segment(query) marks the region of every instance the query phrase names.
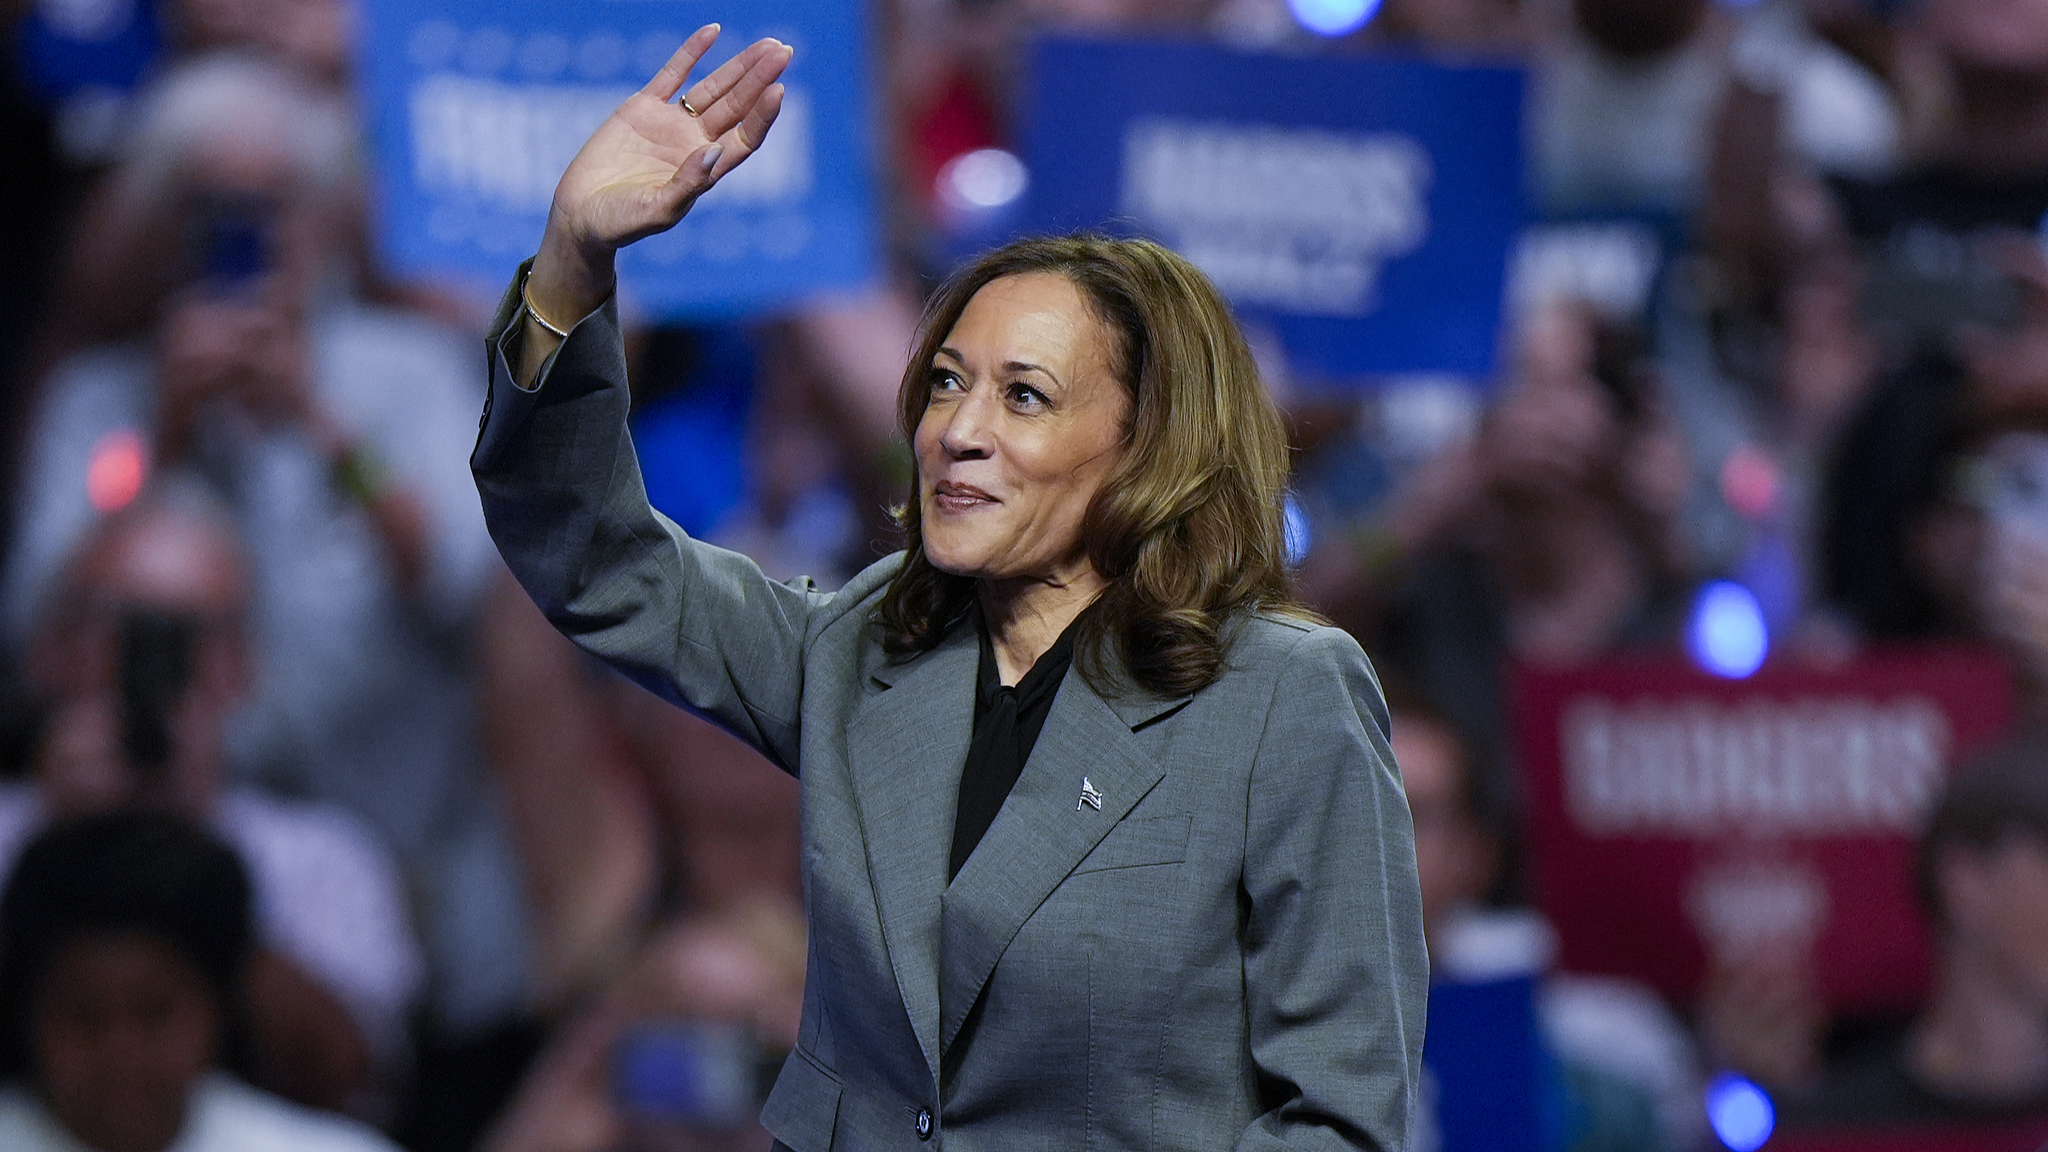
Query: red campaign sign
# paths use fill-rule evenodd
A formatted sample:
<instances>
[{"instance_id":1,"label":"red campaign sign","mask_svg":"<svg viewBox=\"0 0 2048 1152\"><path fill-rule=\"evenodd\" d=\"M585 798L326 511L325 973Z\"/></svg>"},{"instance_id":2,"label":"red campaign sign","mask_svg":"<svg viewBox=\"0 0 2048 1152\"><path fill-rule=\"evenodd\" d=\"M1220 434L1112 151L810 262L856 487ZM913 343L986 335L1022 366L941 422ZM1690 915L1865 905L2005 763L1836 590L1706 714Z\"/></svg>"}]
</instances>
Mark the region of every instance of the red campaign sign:
<instances>
[{"instance_id":1,"label":"red campaign sign","mask_svg":"<svg viewBox=\"0 0 2048 1152\"><path fill-rule=\"evenodd\" d=\"M1715 678L1680 658L1628 660L1570 669L1515 668L1511 675L1516 740L1526 781L1534 875L1539 904L1558 930L1564 969L1642 978L1680 1004L1691 1002L1713 957L1736 957L1758 948L1810 951L1821 995L1837 1011L1892 1010L1915 1005L1928 977L1929 952L1912 879L1913 841L1955 762L2007 732L2014 704L2010 670L1995 654L1971 648L1888 650L1829 667L1774 662L1746 681Z\"/></svg>"}]
</instances>

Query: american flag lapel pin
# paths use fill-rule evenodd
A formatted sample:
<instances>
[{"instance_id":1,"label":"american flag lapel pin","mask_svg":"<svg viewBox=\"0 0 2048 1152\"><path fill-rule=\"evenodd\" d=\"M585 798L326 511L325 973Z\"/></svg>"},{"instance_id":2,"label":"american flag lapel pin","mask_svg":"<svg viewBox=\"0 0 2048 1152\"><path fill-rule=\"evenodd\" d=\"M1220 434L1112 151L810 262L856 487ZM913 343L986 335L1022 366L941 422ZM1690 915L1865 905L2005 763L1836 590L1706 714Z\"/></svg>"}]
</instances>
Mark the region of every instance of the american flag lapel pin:
<instances>
[{"instance_id":1,"label":"american flag lapel pin","mask_svg":"<svg viewBox=\"0 0 2048 1152\"><path fill-rule=\"evenodd\" d=\"M1094 787L1088 777L1084 776L1079 799L1076 807L1077 811L1085 806L1100 812L1103 806L1103 800L1101 792Z\"/></svg>"}]
</instances>

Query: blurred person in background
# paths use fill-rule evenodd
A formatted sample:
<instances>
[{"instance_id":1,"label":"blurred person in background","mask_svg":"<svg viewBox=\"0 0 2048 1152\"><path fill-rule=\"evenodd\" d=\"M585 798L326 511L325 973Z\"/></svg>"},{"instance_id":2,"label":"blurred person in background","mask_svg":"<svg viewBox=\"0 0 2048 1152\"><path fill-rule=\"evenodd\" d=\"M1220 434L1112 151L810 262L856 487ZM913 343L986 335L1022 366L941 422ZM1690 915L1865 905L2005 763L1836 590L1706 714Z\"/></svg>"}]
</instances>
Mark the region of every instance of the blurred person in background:
<instances>
[{"instance_id":1,"label":"blurred person in background","mask_svg":"<svg viewBox=\"0 0 2048 1152\"><path fill-rule=\"evenodd\" d=\"M947 224L940 176L950 161L984 148L1019 148L1012 120L1024 39L1010 3L969 0L895 0L880 7L886 33L882 92L887 142L896 161L883 170L893 182L887 201L894 207L893 240L920 265L937 260L938 231Z\"/></svg>"},{"instance_id":2,"label":"blurred person in background","mask_svg":"<svg viewBox=\"0 0 2048 1152\"><path fill-rule=\"evenodd\" d=\"M1852 406L1828 455L1812 548L1820 566L1821 587L1853 642L1983 642L2001 648L2015 672L2018 724L2037 728L2048 715L2048 461L2048 388L2038 351L2048 334L2038 255L2027 245L1998 250L2021 283L2031 284L2020 322L2008 331L1964 328L1920 346L1903 363L1875 360L1868 392ZM1710 1047L1763 1084L1794 1090L1808 1086L1835 1053L1881 1022L1826 1019L1806 956L1768 947L1716 967L1701 994L1700 1019Z\"/></svg>"},{"instance_id":3,"label":"blurred person in background","mask_svg":"<svg viewBox=\"0 0 2048 1152\"><path fill-rule=\"evenodd\" d=\"M540 991L548 1005L573 1007L611 984L654 925L766 903L800 906L798 801L796 782L771 771L759 754L701 718L671 706L588 657L555 632L521 589L507 580L486 610L481 643L486 741L503 783L535 913Z\"/></svg>"},{"instance_id":4,"label":"blurred person in background","mask_svg":"<svg viewBox=\"0 0 2048 1152\"><path fill-rule=\"evenodd\" d=\"M562 1029L484 1145L486 1152L763 1152L772 1142L756 1118L775 1071L797 1040L804 978L804 931L800 905L770 898L692 914L658 928L594 1006Z\"/></svg>"},{"instance_id":5,"label":"blurred person in background","mask_svg":"<svg viewBox=\"0 0 2048 1152\"><path fill-rule=\"evenodd\" d=\"M904 462L891 442L893 424L875 409L884 362L899 359L915 317L910 298L886 281L872 291L810 301L792 314L764 320L741 334L699 330L698 348L729 348L740 343L747 351L737 356L728 350L715 383L703 372L685 385L713 386L741 394L726 404L740 410L716 422L725 427L686 427L688 401L673 392L649 402L649 393L662 387L662 366L653 354L639 360L647 370L635 388L633 433L649 481L650 500L703 537L753 556L768 572L791 578L798 572L842 578L864 566L891 529L885 511ZM664 400L684 399L674 417L664 412Z\"/></svg>"},{"instance_id":6,"label":"blurred person in background","mask_svg":"<svg viewBox=\"0 0 2048 1152\"><path fill-rule=\"evenodd\" d=\"M251 148L295 156L294 195L322 200L317 214L298 213L283 239L292 259L311 266L327 292L338 290L380 297L395 294L368 256L357 134L347 73L352 62L355 10L353 0L168 0L154 5L164 38L134 91L128 94L98 178L83 190L51 290L50 324L32 348L36 375L78 347L132 337L152 320L156 304L189 273L187 206L166 185L188 179L190 169L224 164L222 179L255 196L278 197L278 175L253 172L249 154L195 139L207 119L230 118L236 132L253 138ZM263 108L193 105L205 88L192 82L192 66L236 60L285 78ZM290 140L293 127L306 135Z\"/></svg>"},{"instance_id":7,"label":"blurred person in background","mask_svg":"<svg viewBox=\"0 0 2048 1152\"><path fill-rule=\"evenodd\" d=\"M1960 465L1973 438L1967 370L1951 357L1932 350L1881 376L1845 430L1831 467L1822 540L1829 593L1862 635L1875 640L1984 636L1995 620L1982 612L1991 606L1985 563L1986 526Z\"/></svg>"},{"instance_id":8,"label":"blurred person in background","mask_svg":"<svg viewBox=\"0 0 2048 1152\"><path fill-rule=\"evenodd\" d=\"M1415 820L1418 867L1434 983L1483 982L1518 976L1537 977L1536 1004L1540 1040L1556 1072L1539 1080L1548 1097L1541 1112L1548 1128L1544 1147L1589 1152L1680 1152L1694 1147L1702 1132L1697 1062L1686 1030L1653 991L1625 978L1578 976L1555 970L1556 936L1538 914L1513 900L1516 830L1510 786L1498 764L1490 768L1474 760L1473 744L1446 715L1390 680L1392 742ZM1441 1114L1484 1104L1439 1094L1435 1105Z\"/></svg>"},{"instance_id":9,"label":"blurred person in background","mask_svg":"<svg viewBox=\"0 0 2048 1152\"><path fill-rule=\"evenodd\" d=\"M497 790L479 746L473 628L494 581L503 579L462 462L475 435L473 355L460 335L418 315L366 303L352 294L346 224L354 182L345 109L289 72L255 59L214 56L187 62L157 84L132 152L112 177L125 218L109 248L113 270L102 318L143 335L78 347L44 379L19 496L20 524L5 575L5 617L17 637L64 554L101 508L118 506L151 477L169 472L198 479L224 500L251 555L257 692L231 734L235 775L289 794L337 802L363 817L396 854L411 894L428 970L415 1099L453 1134L416 1136L424 1145L459 1146L484 1122L537 1042L528 904Z\"/></svg>"},{"instance_id":10,"label":"blurred person in background","mask_svg":"<svg viewBox=\"0 0 2048 1152\"><path fill-rule=\"evenodd\" d=\"M1887 526L1910 518L1909 500L1950 487L1949 478L1930 472L1970 430L2012 412L2048 406L2048 289L2038 236L2048 213L2048 12L2041 5L1980 0L1921 0L1899 38L1898 53L1925 52L1938 68L1942 128L1919 163L1890 180L1836 183L1842 227L1855 242L1867 268L1862 311L1891 354L1843 452L1836 523L1830 539L1835 589L1856 619L1874 636L1909 634L1975 623L1952 594L1946 612L1939 605L1942 568L1967 574L1970 556L1959 544L1920 550L1929 563L1916 570L1884 555Z\"/></svg>"},{"instance_id":11,"label":"blurred person in background","mask_svg":"<svg viewBox=\"0 0 2048 1152\"><path fill-rule=\"evenodd\" d=\"M2048 519L2048 346L2048 266L2031 243L1987 247L2023 293L2019 316L2010 329L1965 329L1957 333L1959 348L1927 344L1902 365L1882 374L1844 432L1832 464L1821 548L1831 594L1862 635L1876 640L1980 638L2003 646L2019 676L2021 716L2035 724L2048 715Z\"/></svg>"},{"instance_id":12,"label":"blurred person in background","mask_svg":"<svg viewBox=\"0 0 2048 1152\"><path fill-rule=\"evenodd\" d=\"M1725 115L1754 116L1761 112L1738 99L1744 90L1767 92L1760 129L1783 141L1792 154L1827 171L1882 172L1896 162L1899 150L1898 114L1883 84L1857 61L1810 33L1793 5L1765 5L1746 18L1705 0L1548 0L1535 6L1536 65L1533 78L1530 141L1534 188L1540 205L1554 214L1621 209L1688 217L1699 207L1709 179L1716 125Z\"/></svg>"},{"instance_id":13,"label":"blurred person in background","mask_svg":"<svg viewBox=\"0 0 2048 1152\"><path fill-rule=\"evenodd\" d=\"M1755 595L1771 637L1787 649L1835 659L1853 639L1853 621L1844 621L1821 543L1842 442L1877 388L1890 356L1864 311L1865 268L1854 248L1838 233L1827 196L1809 171L1799 170L1762 202L1733 213L1718 190L1711 194L1703 249L1679 259L1667 281L1671 291L1658 319L1659 363L1671 410L1697 463L1695 485L1682 510L1683 530L1701 568L1737 579ZM1750 235L1738 243L1718 226L1738 216ZM1715 171L1758 163L1721 153ZM1736 251L1753 241L1768 260L1751 260Z\"/></svg>"},{"instance_id":14,"label":"blurred person in background","mask_svg":"<svg viewBox=\"0 0 2048 1152\"><path fill-rule=\"evenodd\" d=\"M225 759L228 720L252 687L246 628L250 594L249 571L232 527L202 493L156 490L96 524L63 570L31 638L27 672L48 716L29 782L0 785L0 871L9 866L25 841L49 819L131 805L165 809L210 826L236 848L252 878L262 950L251 974L254 1071L264 1085L302 1103L386 1115L405 1050L405 1030L421 981L420 955L407 919L405 894L391 856L358 820L334 806L279 799L230 780Z\"/></svg>"},{"instance_id":15,"label":"blurred person in background","mask_svg":"<svg viewBox=\"0 0 2048 1152\"><path fill-rule=\"evenodd\" d=\"M1939 474L1964 440L2008 412L2047 405L2048 296L2038 237L2048 214L2048 12L2041 5L1980 0L1921 0L1891 42L1896 73L1936 76L1935 96L1921 95L1941 112L1916 164L1888 179L1834 181L1834 228L1860 263L1858 310L1878 354L1868 397L1855 408L1837 453L1824 541L1829 591L1862 634L1877 638L1963 632L2003 635L2031 609L2011 607L1986 616L1970 606L1970 586L1987 577L2004 582L2008 601L2027 581L1974 570L1977 558L1969 514L1941 515L1955 478ZM1992 534L2013 541L2010 516Z\"/></svg>"},{"instance_id":16,"label":"blurred person in background","mask_svg":"<svg viewBox=\"0 0 2048 1152\"><path fill-rule=\"evenodd\" d=\"M1450 713L1491 758L1504 752L1502 668L1508 659L1559 665L1595 660L1620 648L1676 645L1692 576L1675 517L1691 477L1686 451L1663 409L1655 377L1634 330L1606 322L1576 302L1560 301L1533 314L1517 334L1516 374L1493 400L1473 437L1455 442L1414 470L1358 531L1323 533L1332 546L1303 566L1305 594L1364 635L1382 659L1409 670L1418 689Z\"/></svg>"},{"instance_id":17,"label":"blurred person in background","mask_svg":"<svg viewBox=\"0 0 2048 1152\"><path fill-rule=\"evenodd\" d=\"M10 223L0 236L0 346L14 351L0 362L0 459L12 459L18 453L33 375L25 349L31 348L43 330L60 253L58 238L67 231L69 207L75 198L80 176L58 151L52 110L34 92L19 62L26 18L34 0L0 0L0 162L0 218ZM13 476L0 474L0 540L9 536L11 505L5 498Z\"/></svg>"},{"instance_id":18,"label":"blurred person in background","mask_svg":"<svg viewBox=\"0 0 2048 1152\"><path fill-rule=\"evenodd\" d=\"M1906 168L1893 174L1856 174L1834 182L1850 232L1873 245L1876 257L1893 263L1897 275L1981 275L1987 271L1967 250L1973 239L1995 229L2035 232L2048 205L2048 16L2039 5L2008 0L1915 0L1889 41L1886 60L1896 88L1935 107L1921 117L1936 125ZM1946 305L1952 309L1984 302L1967 295ZM1935 80L1915 83L1908 74L1930 72ZM1941 300L1909 301L1923 308L1940 307ZM1899 315L1898 321L1921 320L1919 315ZM1968 289L1971 283L1951 283L1948 287Z\"/></svg>"},{"instance_id":19,"label":"blurred person in background","mask_svg":"<svg viewBox=\"0 0 2048 1152\"><path fill-rule=\"evenodd\" d=\"M794 781L761 771L770 765L745 744L710 723L622 681L614 681L623 733L634 757L648 771L668 853L665 901L675 913L722 913L762 903L793 905L801 901L798 791Z\"/></svg>"},{"instance_id":20,"label":"blurred person in background","mask_svg":"<svg viewBox=\"0 0 2048 1152\"><path fill-rule=\"evenodd\" d=\"M357 0L169 0L164 11L176 52L189 58L225 50L251 52L267 57L320 84L341 91L349 81L355 46L355 23L359 16Z\"/></svg>"},{"instance_id":21,"label":"blurred person in background","mask_svg":"<svg viewBox=\"0 0 2048 1152\"><path fill-rule=\"evenodd\" d=\"M276 1152L396 1152L388 1141L351 1120L301 1109L253 1088L232 1076L244 1020L244 991L254 957L249 876L232 851L187 821L167 813L127 810L58 823L26 846L0 899L0 1075L0 1145L19 1152Z\"/></svg>"},{"instance_id":22,"label":"blurred person in background","mask_svg":"<svg viewBox=\"0 0 2048 1152\"><path fill-rule=\"evenodd\" d=\"M1985 1152L2034 1152L2048 1136L2048 740L2034 729L1981 754L1957 770L1935 805L1918 846L1915 879L1934 935L1933 982L1922 1006L1907 1025L1784 1081L1779 1053L1816 1050L1826 1019L1814 1011L1787 1012L1781 996L1729 997L1709 1021L1710 1037L1737 1066L1764 1076L1776 1089L1781 1133L1772 1147L1851 1147L1859 1135L1904 1148L1917 1141Z\"/></svg>"},{"instance_id":23,"label":"blurred person in background","mask_svg":"<svg viewBox=\"0 0 2048 1152\"><path fill-rule=\"evenodd\" d=\"M614 677L554 632L516 583L508 578L495 584L480 612L477 629L478 709L482 744L501 796L529 910L533 999L549 1020L571 1009L613 976L640 941L650 918L661 912L669 847L656 807L656 788L626 743Z\"/></svg>"},{"instance_id":24,"label":"blurred person in background","mask_svg":"<svg viewBox=\"0 0 2048 1152\"><path fill-rule=\"evenodd\" d=\"M1888 26L1846 4L1824 5L1817 17L1889 82L1905 128L1896 164L1831 166L1807 159L1770 111L1788 100L1768 85L1739 85L1720 124L1704 230L1705 252L1688 295L1710 317L1713 364L1698 356L1674 369L1673 378L1694 384L1718 372L1730 380L1739 431L1702 454L1738 472L1776 477L1780 507L1759 513L1756 484L1729 495L1757 538L1779 531L1766 521L1790 521L1782 535L1826 544L1797 559L1799 595L1831 625L1882 638L1925 626L1910 620L1914 586L1893 568L1858 564L1845 553L1877 546L1889 532L1876 508L1824 507L1833 492L1864 502L1911 484L1910 462L1926 457L1929 426L1917 417L1949 408L1957 380L1978 374L1985 347L2028 325L2027 241L2048 210L2048 21L2039 5L1963 0L1921 0ZM1867 439L1882 427L1893 442L1873 452Z\"/></svg>"},{"instance_id":25,"label":"blurred person in background","mask_svg":"<svg viewBox=\"0 0 2048 1152\"><path fill-rule=\"evenodd\" d=\"M1908 156L1912 141L1901 99L1869 57L1853 53L1814 24L1816 5L1775 1L1752 5L1573 0L1545 5L1533 78L1530 143L1534 185L1542 208L1561 217L1618 215L1655 224L1665 248L1650 313L1666 403L1697 466L1682 514L1682 529L1702 569L1732 576L1755 592L1773 636L1807 649L1839 647L1839 629L1825 610L1811 545L1826 459L1841 422L1868 385L1875 351L1857 324L1861 271L1844 253L1826 181L1887 178Z\"/></svg>"},{"instance_id":26,"label":"blurred person in background","mask_svg":"<svg viewBox=\"0 0 2048 1152\"><path fill-rule=\"evenodd\" d=\"M369 149L354 121L353 69L359 4L352 0L85 0L77 4L47 6L74 27L56 35L53 56L91 56L101 46L78 40L111 35L94 22L128 18L135 26L110 34L130 52L148 53L118 85L88 83L73 103L111 102L102 114L86 117L98 124L90 169L99 179L80 183L72 226L58 231L69 242L50 285L50 322L32 347L32 377L80 345L129 337L148 321L151 304L182 269L161 260L180 238L162 234L163 225L176 223L137 205L155 190L136 186L161 174L135 156L161 144L161 86L201 59L228 57L263 63L292 77L313 99L333 105L309 114L293 100L280 101L270 121L300 122L310 131L309 152L333 147L322 135L332 130L336 111L347 137L337 155L351 169ZM392 279L372 255L366 194L352 183L332 190L328 243L338 246L326 273L358 295L472 323L472 310L430 284ZM264 120L250 109L237 109L241 131L257 131Z\"/></svg>"},{"instance_id":27,"label":"blurred person in background","mask_svg":"<svg viewBox=\"0 0 2048 1152\"><path fill-rule=\"evenodd\" d=\"M166 299L200 278L239 275L268 296L306 307L344 303L357 288L348 242L350 200L357 192L352 118L343 97L316 86L283 64L241 52L217 52L178 60L160 74L141 95L117 162L98 181L69 240L53 302L52 328L43 342L43 360L60 360L82 349L135 338L155 323Z\"/></svg>"}]
</instances>

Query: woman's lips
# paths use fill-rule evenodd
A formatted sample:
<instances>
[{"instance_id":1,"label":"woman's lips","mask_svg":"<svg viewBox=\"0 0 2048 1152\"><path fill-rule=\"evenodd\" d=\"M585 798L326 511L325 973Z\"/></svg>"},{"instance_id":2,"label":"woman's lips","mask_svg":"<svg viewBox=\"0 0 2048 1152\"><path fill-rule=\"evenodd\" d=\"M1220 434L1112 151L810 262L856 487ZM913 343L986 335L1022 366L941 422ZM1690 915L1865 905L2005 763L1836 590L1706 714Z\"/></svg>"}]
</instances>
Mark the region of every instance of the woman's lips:
<instances>
[{"instance_id":1,"label":"woman's lips","mask_svg":"<svg viewBox=\"0 0 2048 1152\"><path fill-rule=\"evenodd\" d=\"M994 497L985 491L972 486L943 481L934 488L934 501L941 511L960 512L998 503Z\"/></svg>"}]
</instances>

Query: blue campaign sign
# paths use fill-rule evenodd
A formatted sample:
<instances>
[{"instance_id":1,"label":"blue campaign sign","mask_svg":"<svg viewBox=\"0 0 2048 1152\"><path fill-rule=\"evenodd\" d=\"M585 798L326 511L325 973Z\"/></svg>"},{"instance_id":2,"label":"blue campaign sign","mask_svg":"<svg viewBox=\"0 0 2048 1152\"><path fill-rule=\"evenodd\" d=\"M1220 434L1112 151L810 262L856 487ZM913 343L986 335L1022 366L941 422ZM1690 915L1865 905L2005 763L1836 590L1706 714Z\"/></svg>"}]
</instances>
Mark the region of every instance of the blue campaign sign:
<instances>
[{"instance_id":1,"label":"blue campaign sign","mask_svg":"<svg viewBox=\"0 0 2048 1152\"><path fill-rule=\"evenodd\" d=\"M1152 235L1201 265L1245 318L1272 323L1298 373L1335 379L1364 374L1438 372L1483 376L1493 371L1509 248L1524 220L1520 132L1523 79L1518 68L1446 66L1407 58L1334 58L1252 55L1207 46L1053 40L1037 52L1029 143L1033 226L1048 229L1099 228Z\"/></svg>"},{"instance_id":2,"label":"blue campaign sign","mask_svg":"<svg viewBox=\"0 0 2048 1152\"><path fill-rule=\"evenodd\" d=\"M572 6L546 0L367 0L364 71L375 139L380 243L387 258L403 272L448 275L500 283L538 245L556 180L589 134L624 98L645 83L692 30L715 19L724 23L722 37L695 74L701 76L760 36L774 36L796 46L781 117L764 147L702 199L678 228L628 248L619 261L622 291L636 304L663 316L721 316L782 304L817 290L856 285L872 276L876 260L864 31L859 0L597 0Z\"/></svg>"},{"instance_id":3,"label":"blue campaign sign","mask_svg":"<svg viewBox=\"0 0 2048 1152\"><path fill-rule=\"evenodd\" d=\"M1435 1116L1441 1152L1533 1152L1558 1143L1544 1139L1542 1094L1545 1066L1537 1022L1534 979L1525 976L1486 981L1437 983L1430 988L1424 1058L1435 1087Z\"/></svg>"}]
</instances>

